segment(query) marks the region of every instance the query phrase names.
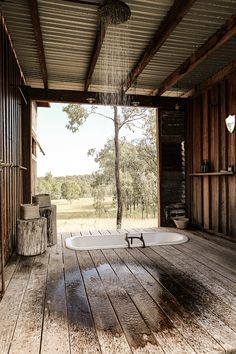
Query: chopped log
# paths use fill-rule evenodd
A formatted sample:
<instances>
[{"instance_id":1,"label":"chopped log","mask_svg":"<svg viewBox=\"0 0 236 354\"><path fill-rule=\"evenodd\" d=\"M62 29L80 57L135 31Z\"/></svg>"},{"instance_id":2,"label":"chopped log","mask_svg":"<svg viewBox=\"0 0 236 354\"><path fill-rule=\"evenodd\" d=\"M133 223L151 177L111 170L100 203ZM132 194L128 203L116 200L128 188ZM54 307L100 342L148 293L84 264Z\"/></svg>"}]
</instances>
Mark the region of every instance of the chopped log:
<instances>
[{"instance_id":1,"label":"chopped log","mask_svg":"<svg viewBox=\"0 0 236 354\"><path fill-rule=\"evenodd\" d=\"M47 247L47 219L43 217L37 219L27 220L17 219L17 234L18 238L17 251L19 255L30 256L38 255L44 253Z\"/></svg>"},{"instance_id":2,"label":"chopped log","mask_svg":"<svg viewBox=\"0 0 236 354\"><path fill-rule=\"evenodd\" d=\"M47 245L50 246L57 244L57 228L56 209L56 205L51 205L51 206L40 208L39 209L40 215L41 217L45 217L47 220Z\"/></svg>"},{"instance_id":3,"label":"chopped log","mask_svg":"<svg viewBox=\"0 0 236 354\"><path fill-rule=\"evenodd\" d=\"M39 206L36 204L21 204L20 209L20 218L26 220L36 219L40 217L39 210Z\"/></svg>"}]
</instances>

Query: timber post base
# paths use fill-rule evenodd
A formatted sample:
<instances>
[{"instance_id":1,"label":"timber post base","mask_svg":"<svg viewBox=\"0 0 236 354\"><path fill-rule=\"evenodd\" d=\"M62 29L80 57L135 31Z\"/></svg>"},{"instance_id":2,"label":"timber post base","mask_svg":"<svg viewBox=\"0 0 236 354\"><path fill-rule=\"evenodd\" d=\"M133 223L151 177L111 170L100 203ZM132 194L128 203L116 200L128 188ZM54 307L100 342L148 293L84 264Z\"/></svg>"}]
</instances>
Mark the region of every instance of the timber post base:
<instances>
[{"instance_id":1,"label":"timber post base","mask_svg":"<svg viewBox=\"0 0 236 354\"><path fill-rule=\"evenodd\" d=\"M27 220L17 219L17 235L18 239L17 248L17 254L25 256L33 256L41 254L45 252L47 248L47 219L43 217L35 219Z\"/></svg>"},{"instance_id":2,"label":"timber post base","mask_svg":"<svg viewBox=\"0 0 236 354\"><path fill-rule=\"evenodd\" d=\"M45 217L47 220L47 245L50 246L57 244L57 229L56 210L56 205L53 205L45 207L40 207L39 209L40 215L41 217Z\"/></svg>"}]
</instances>

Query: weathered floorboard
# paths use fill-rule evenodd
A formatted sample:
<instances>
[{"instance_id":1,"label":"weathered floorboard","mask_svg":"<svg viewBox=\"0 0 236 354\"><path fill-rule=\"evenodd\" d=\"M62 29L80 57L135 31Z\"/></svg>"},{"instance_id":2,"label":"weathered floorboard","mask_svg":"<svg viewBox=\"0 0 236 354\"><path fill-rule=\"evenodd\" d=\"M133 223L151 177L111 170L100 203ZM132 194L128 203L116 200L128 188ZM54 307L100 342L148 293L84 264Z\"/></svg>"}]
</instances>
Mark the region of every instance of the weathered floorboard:
<instances>
[{"instance_id":1,"label":"weathered floorboard","mask_svg":"<svg viewBox=\"0 0 236 354\"><path fill-rule=\"evenodd\" d=\"M134 256L134 248L130 253L125 250L116 250L116 252L121 258L134 275L154 300L168 316L184 337L189 342L196 352L200 354L219 353L223 353L223 347L219 345L199 323L193 317L190 312L186 311L165 288L163 288L159 282L145 269L145 265L148 261L144 255L138 253L136 256L139 257L139 262ZM139 263L140 260L143 264Z\"/></svg>"},{"instance_id":2,"label":"weathered floorboard","mask_svg":"<svg viewBox=\"0 0 236 354\"><path fill-rule=\"evenodd\" d=\"M193 298L190 293L183 288L175 281L173 277L170 277L168 273L160 268L160 264L155 257L155 262L138 250L134 249L132 253L137 260L144 262L144 268L159 282L165 287L177 302L178 306L182 307L185 312L191 313L191 316L219 343L228 350L236 349L236 333L229 327L207 307L208 304L196 299L196 297ZM175 275L176 279L178 276L178 272Z\"/></svg>"},{"instance_id":3,"label":"weathered floorboard","mask_svg":"<svg viewBox=\"0 0 236 354\"><path fill-rule=\"evenodd\" d=\"M136 306L139 310L145 321L166 353L179 354L187 354L196 353L190 346L189 344L175 327L171 321L142 286L120 258L113 250L102 250L107 259L122 283L122 284Z\"/></svg>"},{"instance_id":4,"label":"weathered floorboard","mask_svg":"<svg viewBox=\"0 0 236 354\"><path fill-rule=\"evenodd\" d=\"M160 353L164 353L160 346L158 344L155 338L146 324L132 301L122 286L118 278L103 255L101 251L93 250L90 253L108 295L123 329L127 339L132 349L133 353L143 353L143 354L156 352L156 354Z\"/></svg>"},{"instance_id":5,"label":"weathered floorboard","mask_svg":"<svg viewBox=\"0 0 236 354\"><path fill-rule=\"evenodd\" d=\"M61 245L61 238L58 238L58 244L50 248L50 257L48 267L48 274L47 279L45 300L44 317L42 336L41 353L45 354L49 353L54 354L58 353L63 354L70 354L70 348L68 328L68 324L67 309L65 287L63 264Z\"/></svg>"},{"instance_id":6,"label":"weathered floorboard","mask_svg":"<svg viewBox=\"0 0 236 354\"><path fill-rule=\"evenodd\" d=\"M233 270L229 268L224 266L225 265L225 261L223 257L221 257L221 262L223 263L216 262L211 259L208 258L207 253L207 249L206 247L202 247L192 242L188 242L183 245L183 247L185 247L191 251L191 255L192 257L197 259L198 260L202 263L206 265L210 268L216 271L233 282L236 283L236 274Z\"/></svg>"},{"instance_id":7,"label":"weathered floorboard","mask_svg":"<svg viewBox=\"0 0 236 354\"><path fill-rule=\"evenodd\" d=\"M91 232L89 231L82 231L80 232L81 236L91 236ZM72 233L72 236L76 236L79 234L77 233Z\"/></svg>"},{"instance_id":8,"label":"weathered floorboard","mask_svg":"<svg viewBox=\"0 0 236 354\"><path fill-rule=\"evenodd\" d=\"M108 230L99 230L99 233L102 235L108 235L112 233Z\"/></svg>"},{"instance_id":9,"label":"weathered floorboard","mask_svg":"<svg viewBox=\"0 0 236 354\"><path fill-rule=\"evenodd\" d=\"M197 267L199 267L199 269L204 269L202 273L206 274L211 277L212 280L215 280L224 286L227 290L236 295L236 283L232 282L232 281L221 274L214 269L211 268L209 261L205 259L205 263L204 261L204 257L200 257L202 256L197 254L195 255L192 251L190 254L190 250L184 245L181 245L181 251L182 253L187 255L188 257L191 253L190 260L191 258L191 263L194 265L196 261ZM178 244L174 246L179 250L180 250Z\"/></svg>"},{"instance_id":10,"label":"weathered floorboard","mask_svg":"<svg viewBox=\"0 0 236 354\"><path fill-rule=\"evenodd\" d=\"M8 286L15 271L16 271L19 260L19 256L15 254L10 258L10 259L5 269L5 274L4 272L5 280L5 288L6 290Z\"/></svg>"},{"instance_id":11,"label":"weathered floorboard","mask_svg":"<svg viewBox=\"0 0 236 354\"><path fill-rule=\"evenodd\" d=\"M83 282L77 259L75 252L63 247L65 274L66 291L67 303L68 321L71 352L73 354L97 354L101 352L95 328L92 316Z\"/></svg>"},{"instance_id":12,"label":"weathered floorboard","mask_svg":"<svg viewBox=\"0 0 236 354\"><path fill-rule=\"evenodd\" d=\"M49 263L48 254L25 258L14 255L6 269L7 288L0 304L0 354L9 354L57 354L144 354L148 353L175 354L205 354L236 353L236 299L236 274L232 267L234 263L234 249L228 241L225 249L220 241L216 244L205 238L198 238L198 232L175 230L189 236L189 242L180 245L168 246L159 246L136 249L113 249L75 252L64 247L64 238L72 235L63 234L63 246L59 237L58 244L49 250ZM143 229L143 233L155 231Z\"/></svg>"},{"instance_id":13,"label":"weathered floorboard","mask_svg":"<svg viewBox=\"0 0 236 354\"><path fill-rule=\"evenodd\" d=\"M10 348L12 337L14 333L15 328L20 310L23 298L28 282L31 270L32 265L34 261L34 258L24 258L20 257L19 264L15 272L4 296L0 303L0 329L1 327L0 336L0 353L3 354L8 353Z\"/></svg>"},{"instance_id":14,"label":"weathered floorboard","mask_svg":"<svg viewBox=\"0 0 236 354\"><path fill-rule=\"evenodd\" d=\"M228 306L220 296L217 290L216 292L217 294L209 290L202 285L200 280L200 276L198 277L190 267L189 274L186 270L185 263L183 262L178 263L177 257L175 253L167 252L166 247L153 247L153 249L148 249L143 252L148 257L154 262L158 265L159 269L165 273L166 277L172 279L177 285L177 287L180 286L189 292L195 301L195 305L202 306L206 309L210 311L216 315L230 327L235 330L236 328L236 313L233 309L233 306ZM167 260L170 259L171 263ZM232 295L231 299L234 300ZM189 275L190 272L191 278Z\"/></svg>"},{"instance_id":15,"label":"weathered floorboard","mask_svg":"<svg viewBox=\"0 0 236 354\"><path fill-rule=\"evenodd\" d=\"M218 245L222 246L224 250L230 249L231 250L235 250L236 252L236 243L215 235L201 231L197 230L198 231L192 230L191 231L191 240L192 238L199 241L200 242L203 240L209 242L206 244L214 248L217 244Z\"/></svg>"},{"instance_id":16,"label":"weathered floorboard","mask_svg":"<svg viewBox=\"0 0 236 354\"><path fill-rule=\"evenodd\" d=\"M21 308L18 319L9 353L12 354L25 354L27 347L27 352L32 354L37 353L40 351L43 316L46 282L49 253L36 257L32 269L27 288L25 292Z\"/></svg>"},{"instance_id":17,"label":"weathered floorboard","mask_svg":"<svg viewBox=\"0 0 236 354\"><path fill-rule=\"evenodd\" d=\"M235 253L233 252L228 251L224 251L210 247L206 247L206 245L203 245L199 243L192 239L192 240L191 244L195 246L198 250L203 251L204 256L210 260L217 263L221 266L225 268L226 268L232 272L235 272L235 279L236 277L236 270Z\"/></svg>"},{"instance_id":18,"label":"weathered floorboard","mask_svg":"<svg viewBox=\"0 0 236 354\"><path fill-rule=\"evenodd\" d=\"M131 351L118 320L99 276L94 266L92 259L87 251L77 252L78 259L84 281L86 290L91 308L93 317L95 324L101 348L103 354L115 354L119 352L123 354L130 354Z\"/></svg>"},{"instance_id":19,"label":"weathered floorboard","mask_svg":"<svg viewBox=\"0 0 236 354\"><path fill-rule=\"evenodd\" d=\"M92 236L101 236L101 233L99 231L95 230L91 230L90 233Z\"/></svg>"},{"instance_id":20,"label":"weathered floorboard","mask_svg":"<svg viewBox=\"0 0 236 354\"><path fill-rule=\"evenodd\" d=\"M234 309L236 308L236 299L235 295L232 291L232 289L228 290L218 279L212 277L212 272L208 271L207 267L200 263L189 257L184 253L181 252L182 248L180 247L171 247L166 250L170 250L170 254L174 254L174 260L178 262L173 262L173 259L169 257L166 260L171 259L171 261L177 269L179 268L195 280L197 279L202 286L207 289L214 294L220 299Z\"/></svg>"}]
</instances>

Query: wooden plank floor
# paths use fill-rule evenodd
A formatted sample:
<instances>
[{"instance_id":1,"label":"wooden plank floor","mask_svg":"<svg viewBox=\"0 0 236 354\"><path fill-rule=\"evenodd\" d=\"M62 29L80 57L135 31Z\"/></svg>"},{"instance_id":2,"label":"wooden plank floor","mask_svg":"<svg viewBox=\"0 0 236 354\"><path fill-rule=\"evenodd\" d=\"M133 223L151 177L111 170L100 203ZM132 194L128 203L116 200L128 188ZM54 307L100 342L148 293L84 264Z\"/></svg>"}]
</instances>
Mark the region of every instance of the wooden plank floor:
<instances>
[{"instance_id":1,"label":"wooden plank floor","mask_svg":"<svg viewBox=\"0 0 236 354\"><path fill-rule=\"evenodd\" d=\"M58 244L48 249L47 253L34 257L12 257L6 270L6 292L0 303L0 354L25 354L29 353L60 354L78 353L83 354L129 354L193 354L236 353L236 245L197 231L182 231L190 238L188 243L172 246L160 246L131 249L112 249L75 252L64 248L64 240L71 234L59 235ZM116 230L85 231L84 235L114 234ZM133 228L132 232L141 232Z\"/></svg>"}]
</instances>

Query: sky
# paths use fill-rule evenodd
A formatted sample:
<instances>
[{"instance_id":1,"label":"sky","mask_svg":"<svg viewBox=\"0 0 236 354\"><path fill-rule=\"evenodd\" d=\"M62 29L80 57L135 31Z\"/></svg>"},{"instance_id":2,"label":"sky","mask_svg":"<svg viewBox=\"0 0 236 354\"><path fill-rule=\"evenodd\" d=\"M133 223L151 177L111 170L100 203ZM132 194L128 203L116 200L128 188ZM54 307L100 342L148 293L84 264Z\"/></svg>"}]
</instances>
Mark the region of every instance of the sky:
<instances>
[{"instance_id":1,"label":"sky","mask_svg":"<svg viewBox=\"0 0 236 354\"><path fill-rule=\"evenodd\" d=\"M68 121L67 114L62 111L65 104L56 103L51 105L51 108L38 108L38 115L37 132L38 140L43 149L46 154L45 156L38 150L37 162L38 176L45 176L46 172L51 172L55 176L76 175L89 174L97 170L98 166L95 162L93 157L87 157L88 150L92 148L99 150L104 146L108 138L113 138L113 121L100 116L90 116L87 120L81 127L79 132L73 133L65 127ZM111 109L108 107L102 107L102 114L111 114ZM124 131L122 132L126 135L129 133Z\"/></svg>"}]
</instances>

